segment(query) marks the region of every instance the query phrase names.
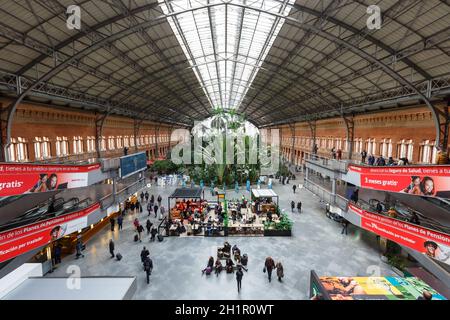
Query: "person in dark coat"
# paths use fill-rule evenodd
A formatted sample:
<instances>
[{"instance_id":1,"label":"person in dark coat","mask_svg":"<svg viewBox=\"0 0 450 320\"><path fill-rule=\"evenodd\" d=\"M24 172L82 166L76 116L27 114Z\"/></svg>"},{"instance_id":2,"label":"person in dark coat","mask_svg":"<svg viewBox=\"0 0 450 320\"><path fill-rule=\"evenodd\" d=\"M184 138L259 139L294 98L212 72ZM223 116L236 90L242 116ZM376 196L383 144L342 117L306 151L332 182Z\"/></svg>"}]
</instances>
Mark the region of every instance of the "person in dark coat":
<instances>
[{"instance_id":1,"label":"person in dark coat","mask_svg":"<svg viewBox=\"0 0 450 320\"><path fill-rule=\"evenodd\" d=\"M272 272L275 267L275 263L273 259L270 256L266 258L264 266L264 270L267 272L268 276L269 282L271 282L271 278Z\"/></svg>"},{"instance_id":2,"label":"person in dark coat","mask_svg":"<svg viewBox=\"0 0 450 320\"><path fill-rule=\"evenodd\" d=\"M295 194L297 186L295 183L293 186L293 193Z\"/></svg>"},{"instance_id":3,"label":"person in dark coat","mask_svg":"<svg viewBox=\"0 0 450 320\"><path fill-rule=\"evenodd\" d=\"M55 264L57 264L61 263L61 256L62 248L60 244L57 244L54 251L55 259Z\"/></svg>"},{"instance_id":4,"label":"person in dark coat","mask_svg":"<svg viewBox=\"0 0 450 320\"><path fill-rule=\"evenodd\" d=\"M277 271L277 273L278 281L281 282L283 277L284 277L284 268L281 262L278 262L275 267L276 267Z\"/></svg>"},{"instance_id":5,"label":"person in dark coat","mask_svg":"<svg viewBox=\"0 0 450 320\"><path fill-rule=\"evenodd\" d=\"M154 205L154 208L155 218L157 218L158 205Z\"/></svg>"},{"instance_id":6,"label":"person in dark coat","mask_svg":"<svg viewBox=\"0 0 450 320\"><path fill-rule=\"evenodd\" d=\"M147 235L148 234L150 234L151 228L153 224L151 222L149 218L146 222Z\"/></svg>"},{"instance_id":7,"label":"person in dark coat","mask_svg":"<svg viewBox=\"0 0 450 320\"><path fill-rule=\"evenodd\" d=\"M300 200L297 204L297 207L298 213L301 213L302 204Z\"/></svg>"},{"instance_id":8,"label":"person in dark coat","mask_svg":"<svg viewBox=\"0 0 450 320\"><path fill-rule=\"evenodd\" d=\"M112 216L110 219L110 221L111 231L114 232L115 226L115 220Z\"/></svg>"},{"instance_id":9,"label":"person in dark coat","mask_svg":"<svg viewBox=\"0 0 450 320\"><path fill-rule=\"evenodd\" d=\"M158 206L161 206L162 199L161 195L158 195L157 202L158 202Z\"/></svg>"},{"instance_id":10,"label":"person in dark coat","mask_svg":"<svg viewBox=\"0 0 450 320\"><path fill-rule=\"evenodd\" d=\"M236 276L238 292L240 292L242 283L243 273L242 269L239 265L237 272L236 271Z\"/></svg>"},{"instance_id":11,"label":"person in dark coat","mask_svg":"<svg viewBox=\"0 0 450 320\"><path fill-rule=\"evenodd\" d=\"M345 219L342 223L343 228L341 232L341 234L344 234L344 232L346 236L348 233L347 234L348 230L347 232L349 222L346 220Z\"/></svg>"},{"instance_id":12,"label":"person in dark coat","mask_svg":"<svg viewBox=\"0 0 450 320\"><path fill-rule=\"evenodd\" d=\"M123 215L121 215L123 214L119 215L117 219L118 227L119 230L122 230L123 220Z\"/></svg>"},{"instance_id":13,"label":"person in dark coat","mask_svg":"<svg viewBox=\"0 0 450 320\"><path fill-rule=\"evenodd\" d=\"M295 208L295 202L293 201L291 201L291 212L293 212Z\"/></svg>"},{"instance_id":14,"label":"person in dark coat","mask_svg":"<svg viewBox=\"0 0 450 320\"><path fill-rule=\"evenodd\" d=\"M145 201L144 200L144 196L145 198L144 192L141 192L140 195L141 202Z\"/></svg>"},{"instance_id":15,"label":"person in dark coat","mask_svg":"<svg viewBox=\"0 0 450 320\"><path fill-rule=\"evenodd\" d=\"M145 198L146 202L148 202L149 196L149 194L147 190L145 193Z\"/></svg>"},{"instance_id":16,"label":"person in dark coat","mask_svg":"<svg viewBox=\"0 0 450 320\"><path fill-rule=\"evenodd\" d=\"M142 264L143 262L144 264L146 257L150 256L148 255L150 254L148 249L144 246L143 249L140 254Z\"/></svg>"},{"instance_id":17,"label":"person in dark coat","mask_svg":"<svg viewBox=\"0 0 450 320\"><path fill-rule=\"evenodd\" d=\"M115 256L114 252L115 248L115 245L112 239L110 239L109 246L109 251L111 255L111 258L114 258Z\"/></svg>"},{"instance_id":18,"label":"person in dark coat","mask_svg":"<svg viewBox=\"0 0 450 320\"><path fill-rule=\"evenodd\" d=\"M80 256L83 257L85 256L82 254L83 245L80 238L79 240L78 238L76 245L76 259L79 259Z\"/></svg>"},{"instance_id":19,"label":"person in dark coat","mask_svg":"<svg viewBox=\"0 0 450 320\"><path fill-rule=\"evenodd\" d=\"M155 238L158 232L156 228L156 227L153 226L152 230L151 231L151 241L155 241Z\"/></svg>"},{"instance_id":20,"label":"person in dark coat","mask_svg":"<svg viewBox=\"0 0 450 320\"><path fill-rule=\"evenodd\" d=\"M153 194L152 193L150 200L150 201L152 204L153 205L155 198Z\"/></svg>"},{"instance_id":21,"label":"person in dark coat","mask_svg":"<svg viewBox=\"0 0 450 320\"><path fill-rule=\"evenodd\" d=\"M153 267L153 263L149 256L147 256L144 260L144 270L146 273L146 279L148 285L149 283L150 277Z\"/></svg>"}]
</instances>

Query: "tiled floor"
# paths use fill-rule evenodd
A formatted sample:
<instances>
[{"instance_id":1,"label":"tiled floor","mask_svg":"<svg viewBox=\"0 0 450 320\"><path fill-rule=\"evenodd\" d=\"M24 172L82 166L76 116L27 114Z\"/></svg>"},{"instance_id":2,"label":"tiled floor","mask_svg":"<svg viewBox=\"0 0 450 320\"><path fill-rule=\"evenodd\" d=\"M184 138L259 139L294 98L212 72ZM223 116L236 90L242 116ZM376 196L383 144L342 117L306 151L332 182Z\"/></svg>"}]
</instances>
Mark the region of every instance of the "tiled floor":
<instances>
[{"instance_id":1,"label":"tiled floor","mask_svg":"<svg viewBox=\"0 0 450 320\"><path fill-rule=\"evenodd\" d=\"M274 185L274 189L280 196L280 207L285 209L294 220L293 237L229 237L228 240L232 245L237 244L242 253L247 253L249 257L248 272L244 272L242 291L238 295L234 274L221 273L219 277L202 275L201 271L205 266L210 255L215 256L217 247L223 244L226 238L182 237L170 237L161 242L150 243L146 235L142 243L133 243L132 215L128 215L122 231L115 231L113 235L108 227L88 242L84 258L76 261L73 256L66 257L60 267L47 277L66 276L67 266L75 264L81 267L81 276L127 276L134 275L138 277L138 287L135 299L307 299L309 294L309 279L311 270L315 270L318 275L352 276L393 275L391 268L380 260L380 255L376 248L375 236L350 226L348 236L341 235L341 226L335 222L327 219L317 197L305 189L292 193L292 182L288 185ZM283 263L285 276L283 282L273 281L269 283L263 269L264 260L268 255ZM154 265L154 269L148 286L145 281L145 277L140 260L140 252L143 246L148 246ZM156 197L161 194L165 205L174 187L156 187L149 190ZM121 261L112 260L108 251L108 242L112 236L116 244L116 251L124 255ZM290 201L303 201L303 213L290 213ZM244 190L238 194L233 190L228 190L227 199L239 197L243 194L250 195ZM144 225L148 215L144 213L136 215ZM205 196L210 197L210 193L205 190ZM298 177L296 183L300 182Z\"/></svg>"}]
</instances>

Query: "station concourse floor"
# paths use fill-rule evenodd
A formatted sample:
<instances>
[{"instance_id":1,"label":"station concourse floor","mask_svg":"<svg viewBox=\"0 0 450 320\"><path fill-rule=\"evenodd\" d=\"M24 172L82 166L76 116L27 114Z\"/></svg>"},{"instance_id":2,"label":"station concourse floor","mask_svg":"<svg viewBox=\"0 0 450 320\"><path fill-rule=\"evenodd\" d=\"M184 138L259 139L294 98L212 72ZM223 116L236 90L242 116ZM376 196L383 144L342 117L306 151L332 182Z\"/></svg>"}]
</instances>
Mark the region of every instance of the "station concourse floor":
<instances>
[{"instance_id":1,"label":"station concourse floor","mask_svg":"<svg viewBox=\"0 0 450 320\"><path fill-rule=\"evenodd\" d=\"M54 272L45 277L67 277L66 269L71 265L79 265L82 276L137 276L137 289L134 299L152 300L157 299L185 300L257 299L296 300L309 298L309 285L310 271L314 269L319 276L384 276L395 275L389 266L381 261L374 235L349 224L348 235L341 235L342 225L327 218L318 198L306 189L298 190L293 194L292 183L300 184L303 180L299 177L287 185L274 184L273 189L280 197L280 208L285 210L294 221L292 237L165 237L163 242L149 242L149 235L142 236L142 243L133 241L134 232L132 222L136 216L144 226L148 216L144 206L144 212L139 214L128 214L124 220L123 230L111 232L109 224L86 244L85 257L77 260L74 255L66 257ZM232 245L237 244L242 254L247 253L249 259L248 272L244 272L241 294L237 292L235 274L228 274L223 271L218 277L202 275L201 270L206 267L209 256L216 256L217 247L222 246L225 239ZM282 283L278 282L274 271L272 281L268 283L267 274L262 272L266 256L271 256L276 261L281 261L284 267L284 278ZM154 267L148 286L139 256L144 245L149 249ZM167 207L167 198L176 187L171 186L161 187L152 186L148 191L157 198L159 193L163 197L162 204ZM124 258L120 261L110 258L108 243L112 236L116 249ZM244 193L248 199L250 194L244 189L237 193L233 190L227 190L226 199L238 198ZM291 213L290 204L292 200L302 202L302 214ZM213 200L209 188L205 188L205 197ZM150 220L154 223L158 223L153 215Z\"/></svg>"}]
</instances>

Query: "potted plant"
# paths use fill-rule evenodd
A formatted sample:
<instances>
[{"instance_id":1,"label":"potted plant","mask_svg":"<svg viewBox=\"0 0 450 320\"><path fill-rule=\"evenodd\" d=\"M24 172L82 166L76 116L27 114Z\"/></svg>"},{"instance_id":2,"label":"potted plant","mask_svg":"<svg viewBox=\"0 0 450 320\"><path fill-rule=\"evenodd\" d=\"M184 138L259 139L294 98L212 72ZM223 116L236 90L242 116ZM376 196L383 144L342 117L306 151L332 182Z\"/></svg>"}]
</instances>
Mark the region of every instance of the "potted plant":
<instances>
[{"instance_id":1,"label":"potted plant","mask_svg":"<svg viewBox=\"0 0 450 320\"><path fill-rule=\"evenodd\" d=\"M286 214L282 213L280 219L281 220L277 223L273 222L266 222L264 225L264 236L291 236L292 234L292 227L293 223L291 219Z\"/></svg>"}]
</instances>

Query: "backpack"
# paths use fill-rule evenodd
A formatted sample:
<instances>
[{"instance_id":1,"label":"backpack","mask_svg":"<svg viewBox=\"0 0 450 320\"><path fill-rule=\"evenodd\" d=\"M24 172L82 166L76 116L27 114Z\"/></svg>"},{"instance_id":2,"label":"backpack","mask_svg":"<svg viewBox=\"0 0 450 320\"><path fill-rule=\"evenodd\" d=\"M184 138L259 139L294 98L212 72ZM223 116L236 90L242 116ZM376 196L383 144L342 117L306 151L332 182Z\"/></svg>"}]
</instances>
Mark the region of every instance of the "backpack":
<instances>
[{"instance_id":1,"label":"backpack","mask_svg":"<svg viewBox=\"0 0 450 320\"><path fill-rule=\"evenodd\" d=\"M157 237L159 242L162 242L164 238L163 237L161 234L158 234Z\"/></svg>"},{"instance_id":2,"label":"backpack","mask_svg":"<svg viewBox=\"0 0 450 320\"><path fill-rule=\"evenodd\" d=\"M209 266L208 266L205 271L206 276L207 275L210 275L212 272L212 268Z\"/></svg>"},{"instance_id":3,"label":"backpack","mask_svg":"<svg viewBox=\"0 0 450 320\"><path fill-rule=\"evenodd\" d=\"M134 242L137 242L139 239L138 235L134 235Z\"/></svg>"},{"instance_id":4,"label":"backpack","mask_svg":"<svg viewBox=\"0 0 450 320\"><path fill-rule=\"evenodd\" d=\"M119 253L116 254L116 258L119 262L122 258L122 255Z\"/></svg>"}]
</instances>

